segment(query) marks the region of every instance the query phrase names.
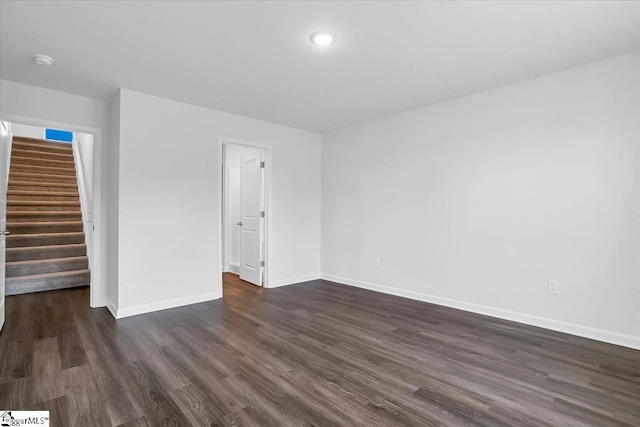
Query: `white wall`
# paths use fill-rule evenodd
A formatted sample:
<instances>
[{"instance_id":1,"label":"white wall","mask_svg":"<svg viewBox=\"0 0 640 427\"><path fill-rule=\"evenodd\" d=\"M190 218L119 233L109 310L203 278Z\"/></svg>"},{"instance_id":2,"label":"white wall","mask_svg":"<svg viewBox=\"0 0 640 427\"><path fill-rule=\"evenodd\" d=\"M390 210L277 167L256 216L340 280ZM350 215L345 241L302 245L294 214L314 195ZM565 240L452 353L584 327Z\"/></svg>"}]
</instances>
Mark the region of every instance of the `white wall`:
<instances>
[{"instance_id":1,"label":"white wall","mask_svg":"<svg viewBox=\"0 0 640 427\"><path fill-rule=\"evenodd\" d=\"M107 278L106 290L108 306L113 315L117 317L119 303L118 247L119 243L119 157L120 135L120 110L121 98L119 90L108 104L109 112L108 126L110 138L110 143L103 154L103 177L107 184L108 197L107 218L109 233L106 237L107 241L107 254L108 264L103 267Z\"/></svg>"},{"instance_id":2,"label":"white wall","mask_svg":"<svg viewBox=\"0 0 640 427\"><path fill-rule=\"evenodd\" d=\"M94 170L93 164L94 160L93 154L94 148L94 135L78 132L74 132L74 148L75 164L78 177L78 190L81 203L82 217L90 269L93 271L94 263L93 251L94 247L93 236L93 211L94 207L93 203L94 199L93 176Z\"/></svg>"},{"instance_id":3,"label":"white wall","mask_svg":"<svg viewBox=\"0 0 640 427\"><path fill-rule=\"evenodd\" d=\"M370 122L323 135L322 167L322 273L328 279L548 327L640 348L640 52ZM560 280L561 292L557 297L547 293L547 280ZM380 257L380 268L372 268L372 258Z\"/></svg>"},{"instance_id":4,"label":"white wall","mask_svg":"<svg viewBox=\"0 0 640 427\"><path fill-rule=\"evenodd\" d=\"M5 80L0 80L0 111L4 113L75 124L103 129L107 120L107 106L105 102L98 100L33 86L17 83Z\"/></svg>"},{"instance_id":5,"label":"white wall","mask_svg":"<svg viewBox=\"0 0 640 427\"><path fill-rule=\"evenodd\" d=\"M218 297L220 274L217 249L218 193L218 135L268 144L273 146L273 215L271 273L272 285L284 284L320 277L320 135L142 94L122 89L120 95L119 170L118 316L123 316Z\"/></svg>"},{"instance_id":6,"label":"white wall","mask_svg":"<svg viewBox=\"0 0 640 427\"><path fill-rule=\"evenodd\" d=\"M28 137L32 138L45 139L45 127L40 127L17 123L13 123L11 127L11 132L13 136L17 136Z\"/></svg>"},{"instance_id":7,"label":"white wall","mask_svg":"<svg viewBox=\"0 0 640 427\"><path fill-rule=\"evenodd\" d=\"M77 132L75 134L78 148L79 160L79 167L82 169L86 188L87 201L91 207L93 201L93 155L94 139L93 135Z\"/></svg>"},{"instance_id":8,"label":"white wall","mask_svg":"<svg viewBox=\"0 0 640 427\"><path fill-rule=\"evenodd\" d=\"M109 188L108 178L110 165L106 155L111 147L109 141L110 137L107 126L109 116L107 103L103 101L70 94L4 80L0 80L0 114L3 118L7 115L25 117L44 120L51 122L58 122L100 129L102 130L101 158L102 158L101 168L107 172L103 174L100 184L103 199L101 204L102 208L100 215L94 212L94 223L102 228L102 235L106 238L96 239L96 243L101 249L101 263L104 267L109 265L110 259L107 254L109 234L113 232L108 223L100 224L100 220L107 217L107 211L110 201L107 196ZM107 269L102 268L98 273L105 288L114 285L107 273ZM106 305L107 295L96 295L96 306Z\"/></svg>"}]
</instances>

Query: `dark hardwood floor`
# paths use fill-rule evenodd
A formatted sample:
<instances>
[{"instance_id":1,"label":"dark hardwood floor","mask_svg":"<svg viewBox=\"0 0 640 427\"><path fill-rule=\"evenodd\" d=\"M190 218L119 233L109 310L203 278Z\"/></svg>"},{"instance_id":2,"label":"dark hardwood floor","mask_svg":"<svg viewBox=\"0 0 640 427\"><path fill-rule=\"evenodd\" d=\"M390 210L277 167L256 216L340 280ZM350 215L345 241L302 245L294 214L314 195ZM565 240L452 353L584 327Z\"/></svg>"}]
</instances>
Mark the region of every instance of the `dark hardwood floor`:
<instances>
[{"instance_id":1,"label":"dark hardwood floor","mask_svg":"<svg viewBox=\"0 0 640 427\"><path fill-rule=\"evenodd\" d=\"M7 322L0 336L0 409L42 409L51 411L52 426L120 426L219 425L294 426L306 425L417 426L501 425L564 426L582 425L597 426L640 426L640 352L581 338L401 298L321 281L267 290L240 281L234 275L225 276L225 299L115 321L105 309L88 309L88 287L7 297Z\"/></svg>"}]
</instances>

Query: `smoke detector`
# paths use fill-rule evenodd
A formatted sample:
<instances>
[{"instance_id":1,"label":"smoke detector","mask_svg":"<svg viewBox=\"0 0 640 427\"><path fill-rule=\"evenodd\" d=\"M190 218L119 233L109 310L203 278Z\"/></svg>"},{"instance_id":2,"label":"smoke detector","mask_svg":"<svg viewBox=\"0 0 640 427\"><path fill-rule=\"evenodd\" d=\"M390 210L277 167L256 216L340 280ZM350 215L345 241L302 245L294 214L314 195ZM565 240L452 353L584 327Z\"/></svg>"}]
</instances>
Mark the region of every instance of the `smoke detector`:
<instances>
[{"instance_id":1,"label":"smoke detector","mask_svg":"<svg viewBox=\"0 0 640 427\"><path fill-rule=\"evenodd\" d=\"M39 65L51 66L55 62L54 59L46 55L38 54L37 54L33 56L34 61Z\"/></svg>"}]
</instances>

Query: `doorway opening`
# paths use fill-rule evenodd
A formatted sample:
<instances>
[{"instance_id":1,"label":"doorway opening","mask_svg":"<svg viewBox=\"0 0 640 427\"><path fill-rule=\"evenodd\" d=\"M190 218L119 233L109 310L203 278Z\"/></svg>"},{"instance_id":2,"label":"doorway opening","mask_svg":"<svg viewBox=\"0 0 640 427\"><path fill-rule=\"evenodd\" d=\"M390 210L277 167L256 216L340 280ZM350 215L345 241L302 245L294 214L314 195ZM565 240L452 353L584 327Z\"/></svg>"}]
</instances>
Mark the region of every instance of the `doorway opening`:
<instances>
[{"instance_id":1,"label":"doorway opening","mask_svg":"<svg viewBox=\"0 0 640 427\"><path fill-rule=\"evenodd\" d=\"M269 267L269 247L268 243L270 216L269 190L270 176L269 162L270 154L270 147L256 143L220 138L220 146L221 174L220 178L221 188L219 237L221 276L221 285L224 276L237 278L239 283L251 284L255 286L268 287Z\"/></svg>"},{"instance_id":2,"label":"doorway opening","mask_svg":"<svg viewBox=\"0 0 640 427\"><path fill-rule=\"evenodd\" d=\"M7 167L10 172L5 194L8 199L7 229L11 232L11 257L7 251L6 263L0 267L7 275L7 280L12 280L13 289L4 289L9 294L26 293L89 285L90 307L100 307L106 305L100 282L100 225L101 133L100 129L10 115L3 115L3 120L7 125L11 136L8 149L12 155Z\"/></svg>"}]
</instances>

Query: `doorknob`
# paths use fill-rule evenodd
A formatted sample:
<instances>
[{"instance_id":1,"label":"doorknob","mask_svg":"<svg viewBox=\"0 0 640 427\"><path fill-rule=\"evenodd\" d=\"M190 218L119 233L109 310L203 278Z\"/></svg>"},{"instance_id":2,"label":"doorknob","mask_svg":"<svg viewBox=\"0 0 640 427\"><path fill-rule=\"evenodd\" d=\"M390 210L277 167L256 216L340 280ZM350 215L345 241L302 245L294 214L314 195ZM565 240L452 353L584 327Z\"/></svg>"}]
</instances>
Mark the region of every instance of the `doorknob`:
<instances>
[{"instance_id":1,"label":"doorknob","mask_svg":"<svg viewBox=\"0 0 640 427\"><path fill-rule=\"evenodd\" d=\"M6 236L10 235L10 231L6 230L1 232L0 231L0 235L4 235Z\"/></svg>"},{"instance_id":2,"label":"doorknob","mask_svg":"<svg viewBox=\"0 0 640 427\"><path fill-rule=\"evenodd\" d=\"M242 226L243 225L242 221L241 221L237 222L238 227L239 226Z\"/></svg>"}]
</instances>

